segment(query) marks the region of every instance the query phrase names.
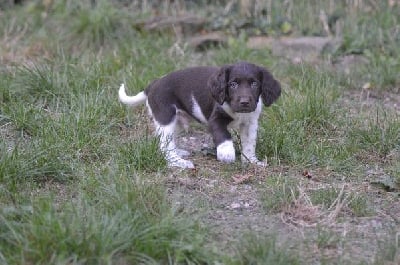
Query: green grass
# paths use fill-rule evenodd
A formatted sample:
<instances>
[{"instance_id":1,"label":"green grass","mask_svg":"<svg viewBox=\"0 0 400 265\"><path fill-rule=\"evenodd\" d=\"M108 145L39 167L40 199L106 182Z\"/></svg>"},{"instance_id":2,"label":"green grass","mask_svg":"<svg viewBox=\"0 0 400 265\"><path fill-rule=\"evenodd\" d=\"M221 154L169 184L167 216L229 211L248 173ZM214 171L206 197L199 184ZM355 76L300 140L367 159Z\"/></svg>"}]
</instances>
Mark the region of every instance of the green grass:
<instances>
[{"instance_id":1,"label":"green grass","mask_svg":"<svg viewBox=\"0 0 400 265\"><path fill-rule=\"evenodd\" d=\"M395 149L399 147L400 143L400 124L397 117L388 117L388 114L383 110L377 109L374 115L373 119L369 120L368 125L361 125L353 129L350 134L350 140L355 142L364 150L368 150L373 153L377 155L382 157L386 157L391 152Z\"/></svg>"},{"instance_id":2,"label":"green grass","mask_svg":"<svg viewBox=\"0 0 400 265\"><path fill-rule=\"evenodd\" d=\"M28 209L18 206L2 211L0 223L0 250L2 254L3 262L11 264L24 263L50 263L65 264L69 263L106 264L118 262L139 263L157 263L162 262L183 263L197 263L206 262L206 255L202 251L201 245L204 240L201 227L192 222L188 221L171 211L168 204L162 203L165 199L165 195L160 186L153 183L145 183L121 176L110 176L106 181L100 182L97 194L88 198L80 193L77 198L55 205L46 197L33 199ZM212 255L207 255L207 259L212 259Z\"/></svg>"},{"instance_id":3,"label":"green grass","mask_svg":"<svg viewBox=\"0 0 400 265\"><path fill-rule=\"evenodd\" d=\"M149 171L156 172L165 169L167 164L165 159L163 155L159 150L159 140L156 138L152 138L148 139L147 136L145 140L141 139L134 140L121 147L118 151L120 156L119 161L121 161L121 166L126 168L127 171Z\"/></svg>"},{"instance_id":4,"label":"green grass","mask_svg":"<svg viewBox=\"0 0 400 265\"><path fill-rule=\"evenodd\" d=\"M346 150L338 149L335 141L337 137L336 124L338 117L341 113L336 107L336 100L341 89L340 84L338 79L334 79L329 73L306 66L291 67L288 74L293 80L288 80L290 87L284 87L282 98L279 103L267 110L266 117L261 121L260 139L257 151L261 157L265 156L270 157L275 161L279 159L292 163L310 165L323 165L329 163L329 161L338 157L346 155ZM327 137L333 140L330 142L326 141Z\"/></svg>"},{"instance_id":5,"label":"green grass","mask_svg":"<svg viewBox=\"0 0 400 265\"><path fill-rule=\"evenodd\" d=\"M364 2L362 7L353 8L338 2L331 6L329 1L273 1L270 20L261 31L277 37L282 21L289 21L293 27L293 35L325 35L318 17L321 8L333 19L337 14L344 24L343 32L344 42L331 56L336 57L351 54L362 54L369 62L347 75L319 65L301 64L293 65L281 58L274 57L269 50L252 50L245 47L250 31L237 29L238 35L230 36L227 46L219 47L200 55L178 41L171 31L147 32L136 22L151 15L153 10L139 1L96 1L95 6L89 1L55 1L48 7L44 1L34 1L0 11L0 264L301 264L308 261L303 252L289 250L296 240L287 249L277 230L273 237L268 232L256 235L237 230L235 240L224 242L228 229L236 229L236 224L229 222L227 228L217 222L242 215L250 219L258 214L275 220L299 195L298 186L309 183L346 181L348 185L360 186L365 166L375 166L398 179L399 164L396 159L400 144L400 127L396 113L386 109L364 109L344 102L345 93L360 92L360 84L371 83L371 90L379 95L399 91L399 68L398 7L389 8L384 0L376 6ZM117 91L121 82L126 83L130 94L143 90L151 81L171 71L191 65L220 65L238 61L245 60L266 66L282 84L283 92L278 102L263 112L260 122L257 153L262 158L267 158L270 165L267 169L215 164L189 172L167 169L163 155L158 150L158 140L152 136L145 108L130 109L117 102ZM376 213L369 208L375 200L361 190L351 192L350 200L341 214L353 218L372 216ZM336 189L305 190L314 204L327 209L338 196ZM322 249L338 245L336 236L320 227L309 244ZM256 208L228 212L224 204L238 201L251 192L255 194ZM236 185L231 184L232 175L249 173L253 174L249 183ZM210 14L204 1L187 5L185 11L197 11L201 14ZM162 5L161 14L177 14L176 6L185 7L182 1ZM172 194L177 185L193 202L186 204ZM377 253L377 261L393 259L394 250L384 251ZM226 6L218 5L211 17L221 16ZM301 172L309 169L316 174L310 180L305 179ZM183 54L173 52L175 43L182 48ZM197 163L213 163L196 155ZM240 197L225 199L239 189ZM249 20L265 19L260 12ZM210 233L210 229L222 229L221 233ZM238 14L236 6L229 16ZM196 185L184 184L195 180ZM176 178L182 182L169 183ZM296 239L298 234L286 236Z\"/></svg>"},{"instance_id":6,"label":"green grass","mask_svg":"<svg viewBox=\"0 0 400 265\"><path fill-rule=\"evenodd\" d=\"M261 196L261 200L263 204L263 208L269 213L276 213L281 211L287 208L294 200L298 196L297 181L293 180L292 178L279 176L280 177L271 177L267 180L265 184L266 188L265 192L263 192Z\"/></svg>"},{"instance_id":7,"label":"green grass","mask_svg":"<svg viewBox=\"0 0 400 265\"><path fill-rule=\"evenodd\" d=\"M345 204L345 211L350 211L352 215L357 216L366 216L371 215L373 211L368 205L366 195L362 194L356 194L353 192L345 192L343 196L348 196L348 199ZM340 190L337 188L333 188L331 187L329 188L313 190L309 191L310 199L313 205L319 205L328 210L333 204L340 194Z\"/></svg>"},{"instance_id":8,"label":"green grass","mask_svg":"<svg viewBox=\"0 0 400 265\"><path fill-rule=\"evenodd\" d=\"M244 238L243 243L239 250L239 257L238 261L232 264L288 264L292 265L301 264L300 260L292 250L290 250L288 246L280 246L277 242L276 236L270 235L259 235L249 234Z\"/></svg>"}]
</instances>

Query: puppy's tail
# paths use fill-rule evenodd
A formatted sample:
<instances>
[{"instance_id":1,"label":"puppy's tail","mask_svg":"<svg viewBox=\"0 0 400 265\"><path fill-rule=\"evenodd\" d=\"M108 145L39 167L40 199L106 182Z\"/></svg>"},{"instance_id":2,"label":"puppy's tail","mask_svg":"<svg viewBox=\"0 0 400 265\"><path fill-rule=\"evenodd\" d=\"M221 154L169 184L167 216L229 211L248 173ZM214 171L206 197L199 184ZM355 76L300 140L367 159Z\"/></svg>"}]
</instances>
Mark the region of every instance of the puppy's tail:
<instances>
[{"instance_id":1,"label":"puppy's tail","mask_svg":"<svg viewBox=\"0 0 400 265\"><path fill-rule=\"evenodd\" d=\"M126 104L132 106L136 106L146 101L147 97L147 96L143 91L134 96L128 96L126 93L124 84L121 84L120 88L119 89L119 100L124 104Z\"/></svg>"}]
</instances>

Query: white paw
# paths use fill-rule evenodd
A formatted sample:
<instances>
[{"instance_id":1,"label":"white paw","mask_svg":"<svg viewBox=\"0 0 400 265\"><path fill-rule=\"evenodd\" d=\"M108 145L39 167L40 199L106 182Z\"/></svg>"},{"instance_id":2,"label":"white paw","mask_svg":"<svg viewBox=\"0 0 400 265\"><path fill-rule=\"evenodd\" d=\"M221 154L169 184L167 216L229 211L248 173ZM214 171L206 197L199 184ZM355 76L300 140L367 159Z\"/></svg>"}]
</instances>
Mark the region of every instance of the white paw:
<instances>
[{"instance_id":1,"label":"white paw","mask_svg":"<svg viewBox=\"0 0 400 265\"><path fill-rule=\"evenodd\" d=\"M258 166L264 167L268 166L268 163L265 161L261 161L257 159L255 155L250 157L249 157L242 155L241 158L242 163L249 163L254 164Z\"/></svg>"},{"instance_id":2,"label":"white paw","mask_svg":"<svg viewBox=\"0 0 400 265\"><path fill-rule=\"evenodd\" d=\"M269 164L265 161L256 160L258 161L251 162L251 163L261 167L267 167L268 165Z\"/></svg>"},{"instance_id":3,"label":"white paw","mask_svg":"<svg viewBox=\"0 0 400 265\"><path fill-rule=\"evenodd\" d=\"M235 161L235 150L233 144L234 143L230 140L227 140L217 146L217 159L222 162L229 163L231 163Z\"/></svg>"},{"instance_id":4,"label":"white paw","mask_svg":"<svg viewBox=\"0 0 400 265\"><path fill-rule=\"evenodd\" d=\"M191 161L180 158L172 161L168 161L168 167L173 167L186 168L193 169L195 168L194 165Z\"/></svg>"}]
</instances>

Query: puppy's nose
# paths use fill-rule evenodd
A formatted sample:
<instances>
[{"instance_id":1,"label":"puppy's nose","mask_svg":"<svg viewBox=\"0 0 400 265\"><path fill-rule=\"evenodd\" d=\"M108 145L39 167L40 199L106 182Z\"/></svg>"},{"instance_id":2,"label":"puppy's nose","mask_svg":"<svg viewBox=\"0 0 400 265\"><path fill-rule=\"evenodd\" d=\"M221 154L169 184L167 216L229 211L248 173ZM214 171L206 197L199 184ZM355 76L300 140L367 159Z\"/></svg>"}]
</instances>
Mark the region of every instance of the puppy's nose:
<instances>
[{"instance_id":1,"label":"puppy's nose","mask_svg":"<svg viewBox=\"0 0 400 265\"><path fill-rule=\"evenodd\" d=\"M250 98L244 97L242 98L240 98L239 105L242 107L248 107L250 104Z\"/></svg>"}]
</instances>

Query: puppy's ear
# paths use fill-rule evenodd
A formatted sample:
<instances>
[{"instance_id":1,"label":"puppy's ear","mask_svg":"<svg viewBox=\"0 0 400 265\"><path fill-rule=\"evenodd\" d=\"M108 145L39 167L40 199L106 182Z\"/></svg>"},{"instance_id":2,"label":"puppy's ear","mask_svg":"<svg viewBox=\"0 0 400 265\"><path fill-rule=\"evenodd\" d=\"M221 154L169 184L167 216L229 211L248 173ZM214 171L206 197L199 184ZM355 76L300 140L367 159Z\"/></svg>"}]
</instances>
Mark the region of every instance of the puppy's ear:
<instances>
[{"instance_id":1,"label":"puppy's ear","mask_svg":"<svg viewBox=\"0 0 400 265\"><path fill-rule=\"evenodd\" d=\"M281 88L280 83L276 80L274 78L268 70L262 67L258 67L260 68L261 82L261 95L264 105L268 107L269 106L278 99L281 94Z\"/></svg>"},{"instance_id":2,"label":"puppy's ear","mask_svg":"<svg viewBox=\"0 0 400 265\"><path fill-rule=\"evenodd\" d=\"M221 67L219 71L217 71L209 78L208 82L208 86L210 90L212 96L218 103L222 105L226 99L227 95L226 94L227 83L229 79L229 75L231 67L230 65L226 65Z\"/></svg>"}]
</instances>

